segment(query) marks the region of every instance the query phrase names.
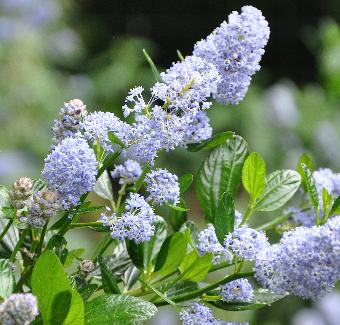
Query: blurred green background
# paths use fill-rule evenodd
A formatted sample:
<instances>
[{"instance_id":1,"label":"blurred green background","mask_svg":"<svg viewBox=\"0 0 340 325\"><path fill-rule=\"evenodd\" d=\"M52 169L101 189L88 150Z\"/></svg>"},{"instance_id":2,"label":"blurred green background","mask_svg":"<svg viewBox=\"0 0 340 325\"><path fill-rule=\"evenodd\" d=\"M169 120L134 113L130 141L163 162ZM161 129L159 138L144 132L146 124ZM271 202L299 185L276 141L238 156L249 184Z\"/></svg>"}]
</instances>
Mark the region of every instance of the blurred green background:
<instances>
[{"instance_id":1,"label":"blurred green background","mask_svg":"<svg viewBox=\"0 0 340 325\"><path fill-rule=\"evenodd\" d=\"M162 71L176 60L176 48L186 55L191 53L194 43L208 34L225 19L232 10L239 10L242 5L251 4L262 10L271 27L271 35L262 64L262 70L256 75L244 101L236 107L215 105L209 112L215 132L226 130L233 130L245 138L252 149L264 155L269 171L278 168L295 168L299 156L304 152L310 152L317 166L327 166L339 172L340 156L340 6L339 0L309 1L300 0L272 1L199 1L75 0L0 0L0 184L10 185L19 175L38 177L51 142L50 127L64 101L79 97L86 103L89 111L98 110L111 111L120 116L123 102L129 88L140 84L147 88L153 84L153 76L142 54L142 49L146 48ZM255 313L217 313L221 318L234 320L249 319L251 324L268 325L306 325L300 321L292 323L291 318L299 309L311 305L298 299L288 298L283 302ZM178 150L173 153L162 155L159 164L181 175L188 171L196 171L205 154L189 153L184 150ZM171 311L165 311L154 324L175 324L177 320ZM190 193L191 218L202 218L201 212ZM315 325L336 325L325 321ZM79 243L81 237L72 244Z\"/></svg>"}]
</instances>

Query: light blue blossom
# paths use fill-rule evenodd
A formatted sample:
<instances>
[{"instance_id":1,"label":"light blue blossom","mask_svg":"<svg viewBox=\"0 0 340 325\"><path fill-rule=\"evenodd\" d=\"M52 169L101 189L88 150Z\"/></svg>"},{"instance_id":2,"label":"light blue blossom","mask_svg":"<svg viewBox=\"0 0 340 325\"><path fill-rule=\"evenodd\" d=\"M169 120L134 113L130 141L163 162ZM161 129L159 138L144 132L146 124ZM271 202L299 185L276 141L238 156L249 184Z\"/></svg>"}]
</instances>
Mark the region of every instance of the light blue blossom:
<instances>
[{"instance_id":1,"label":"light blue blossom","mask_svg":"<svg viewBox=\"0 0 340 325\"><path fill-rule=\"evenodd\" d=\"M194 56L188 56L182 61L173 64L173 66L161 74L161 77L163 82L155 84L151 90L154 98L162 100L165 107L178 111L182 111L186 112L191 111L196 111L200 109L206 109L210 107L211 103L207 101L211 94L216 92L218 82L220 81L219 73L214 65L205 61L198 57Z\"/></svg>"},{"instance_id":2,"label":"light blue blossom","mask_svg":"<svg viewBox=\"0 0 340 325\"><path fill-rule=\"evenodd\" d=\"M185 146L185 145L193 143L199 143L210 138L212 134L212 128L210 124L210 121L208 117L204 111L198 111L193 117L192 115L192 120L187 126L185 129L185 133L184 138L181 142L181 144Z\"/></svg>"},{"instance_id":3,"label":"light blue blossom","mask_svg":"<svg viewBox=\"0 0 340 325\"><path fill-rule=\"evenodd\" d=\"M228 302L233 301L248 302L252 301L253 297L253 290L251 285L247 279L238 279L220 286L221 291L220 294L222 298L223 301Z\"/></svg>"},{"instance_id":4,"label":"light blue blossom","mask_svg":"<svg viewBox=\"0 0 340 325\"><path fill-rule=\"evenodd\" d=\"M83 133L84 138L88 141L93 144L98 141L105 151L109 153L114 151L115 149L120 148L118 144L111 141L109 137L109 133L111 133L121 141L126 147L133 136L132 129L130 125L122 121L116 116L112 113L108 112L95 112L88 115L81 124L81 129Z\"/></svg>"},{"instance_id":5,"label":"light blue blossom","mask_svg":"<svg viewBox=\"0 0 340 325\"><path fill-rule=\"evenodd\" d=\"M296 224L301 225L308 227L311 227L315 225L315 211L311 209L301 209L293 207L291 207L286 210L286 213L291 213L291 217Z\"/></svg>"},{"instance_id":6,"label":"light blue blossom","mask_svg":"<svg viewBox=\"0 0 340 325\"><path fill-rule=\"evenodd\" d=\"M53 145L56 145L66 138L75 136L78 131L80 127L80 123L87 114L86 107L82 101L78 99L74 99L70 101L63 104L65 105L59 110L60 119L54 121L52 127L52 132L53 136L52 139Z\"/></svg>"},{"instance_id":7,"label":"light blue blossom","mask_svg":"<svg viewBox=\"0 0 340 325\"><path fill-rule=\"evenodd\" d=\"M313 177L315 181L316 187L320 197L321 198L322 193L322 189L325 188L329 193L334 195L335 197L339 195L340 195L340 174L336 173L335 173L331 170L327 168L321 168L313 172Z\"/></svg>"},{"instance_id":8,"label":"light blue blossom","mask_svg":"<svg viewBox=\"0 0 340 325\"><path fill-rule=\"evenodd\" d=\"M59 193L62 207L66 209L76 205L79 203L80 196L92 190L96 182L97 168L97 161L94 153L85 140L81 138L67 138L57 145L45 160L45 163L42 175L47 182L50 189Z\"/></svg>"},{"instance_id":9,"label":"light blue blossom","mask_svg":"<svg viewBox=\"0 0 340 325\"><path fill-rule=\"evenodd\" d=\"M221 103L225 103L237 104L244 98L250 83L252 75L260 69L259 63L264 53L264 48L268 41L270 32L267 21L262 15L261 11L251 6L243 6L240 14L233 12L228 16L228 23L224 22L209 35L206 39L196 43L193 54L202 58L216 66L222 78L217 90L214 94L215 99Z\"/></svg>"},{"instance_id":10,"label":"light blue blossom","mask_svg":"<svg viewBox=\"0 0 340 325\"><path fill-rule=\"evenodd\" d=\"M157 204L162 205L167 203L172 205L176 205L179 201L180 189L179 190L178 177L175 175L170 173L165 169L157 169L147 174L145 179L146 185L146 189L149 194L148 199Z\"/></svg>"},{"instance_id":11,"label":"light blue blossom","mask_svg":"<svg viewBox=\"0 0 340 325\"><path fill-rule=\"evenodd\" d=\"M127 97L126 96L125 104L123 107L123 111L124 117L128 117L131 113L135 113L140 114L144 109L148 107L148 103L146 103L144 99L142 94L144 90L144 88L140 86L130 89L130 90Z\"/></svg>"},{"instance_id":12,"label":"light blue blossom","mask_svg":"<svg viewBox=\"0 0 340 325\"><path fill-rule=\"evenodd\" d=\"M224 243L225 248L230 250L234 254L240 258L243 258L249 260L255 260L258 253L263 250L269 247L269 243L264 232L262 231L257 231L251 228L245 227L234 228L234 231L226 236Z\"/></svg>"},{"instance_id":13,"label":"light blue blossom","mask_svg":"<svg viewBox=\"0 0 340 325\"><path fill-rule=\"evenodd\" d=\"M131 184L136 182L141 175L142 173L142 169L139 163L135 161L131 160L126 160L123 164L119 165L117 165L113 171L111 173L112 178L118 178L120 184Z\"/></svg>"},{"instance_id":14,"label":"light blue blossom","mask_svg":"<svg viewBox=\"0 0 340 325\"><path fill-rule=\"evenodd\" d=\"M194 303L188 308L184 310L180 313L180 317L183 323L183 325L195 325L212 324L216 324L216 320L210 308L207 307L202 304L198 303Z\"/></svg>"},{"instance_id":15,"label":"light blue blossom","mask_svg":"<svg viewBox=\"0 0 340 325\"><path fill-rule=\"evenodd\" d=\"M102 214L99 220L106 226L110 227L111 236L120 240L128 239L133 240L137 243L139 243L150 240L153 234L155 229L153 224L156 220L156 216L153 210L141 195L132 192L127 199L125 205L125 211L120 215L115 213L108 215L110 211Z\"/></svg>"},{"instance_id":16,"label":"light blue blossom","mask_svg":"<svg viewBox=\"0 0 340 325\"><path fill-rule=\"evenodd\" d=\"M232 261L232 256L229 251L224 248L219 242L216 235L214 227L212 224L209 224L207 228L198 233L197 243L196 247L200 255L203 255L207 253L214 253L213 264L218 264L223 260L228 261Z\"/></svg>"},{"instance_id":17,"label":"light blue blossom","mask_svg":"<svg viewBox=\"0 0 340 325\"><path fill-rule=\"evenodd\" d=\"M31 323L35 319L38 314L38 306L36 297L29 293L24 293L22 294L13 294L6 300L0 304L0 323L3 325L27 325Z\"/></svg>"},{"instance_id":18,"label":"light blue blossom","mask_svg":"<svg viewBox=\"0 0 340 325\"><path fill-rule=\"evenodd\" d=\"M299 227L284 234L279 244L270 247L260 253L257 258L254 269L258 280L263 286L277 293L288 292L293 295L316 300L328 292L333 288L336 281L340 279L340 260L339 256L340 248L340 217L335 217L322 226L306 227Z\"/></svg>"}]
</instances>

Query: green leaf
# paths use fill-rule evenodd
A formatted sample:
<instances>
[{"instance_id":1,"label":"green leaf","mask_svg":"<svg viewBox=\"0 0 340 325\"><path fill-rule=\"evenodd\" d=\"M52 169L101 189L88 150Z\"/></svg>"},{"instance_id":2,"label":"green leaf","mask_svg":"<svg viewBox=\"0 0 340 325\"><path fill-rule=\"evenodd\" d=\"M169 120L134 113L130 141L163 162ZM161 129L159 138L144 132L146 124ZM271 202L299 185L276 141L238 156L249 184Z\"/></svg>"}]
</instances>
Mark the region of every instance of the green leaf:
<instances>
[{"instance_id":1,"label":"green leaf","mask_svg":"<svg viewBox=\"0 0 340 325\"><path fill-rule=\"evenodd\" d=\"M245 161L242 171L242 181L243 185L246 190L250 195L251 199L254 200L260 197L263 193L265 188L266 178L266 166L264 160L258 153L254 152L249 155Z\"/></svg>"},{"instance_id":2,"label":"green leaf","mask_svg":"<svg viewBox=\"0 0 340 325\"><path fill-rule=\"evenodd\" d=\"M5 300L9 298L9 297L13 292L15 284L13 270L12 272L12 267L8 260L4 259L0 259L0 297Z\"/></svg>"},{"instance_id":3,"label":"green leaf","mask_svg":"<svg viewBox=\"0 0 340 325\"><path fill-rule=\"evenodd\" d=\"M80 294L84 302L86 302L98 288L99 286L96 284L90 283L79 291Z\"/></svg>"},{"instance_id":4,"label":"green leaf","mask_svg":"<svg viewBox=\"0 0 340 325\"><path fill-rule=\"evenodd\" d=\"M187 212L188 210L181 211L173 209L172 208L169 218L169 222L172 227L175 230L173 231L178 231L183 224L184 223L187 221ZM187 209L187 207L185 201L182 199L180 199L180 201L179 206L185 208L183 209Z\"/></svg>"},{"instance_id":5,"label":"green leaf","mask_svg":"<svg viewBox=\"0 0 340 325\"><path fill-rule=\"evenodd\" d=\"M313 177L311 170L306 165L302 163L301 165L303 173L303 179L304 179L311 203L315 211L317 218L319 217L319 199L317 190L314 178Z\"/></svg>"},{"instance_id":6,"label":"green leaf","mask_svg":"<svg viewBox=\"0 0 340 325\"><path fill-rule=\"evenodd\" d=\"M233 302L213 301L208 302L216 307L220 309L232 311L254 310L269 306L273 303L278 301L286 297L286 295L281 295L275 294L267 290L263 289L254 290L254 297L252 302Z\"/></svg>"},{"instance_id":7,"label":"green leaf","mask_svg":"<svg viewBox=\"0 0 340 325\"><path fill-rule=\"evenodd\" d=\"M329 213L329 216L340 214L340 196L338 196L335 200Z\"/></svg>"},{"instance_id":8,"label":"green leaf","mask_svg":"<svg viewBox=\"0 0 340 325\"><path fill-rule=\"evenodd\" d=\"M182 62L184 59L184 57L180 51L180 50L176 49L178 50L176 52L178 57Z\"/></svg>"},{"instance_id":9,"label":"green leaf","mask_svg":"<svg viewBox=\"0 0 340 325\"><path fill-rule=\"evenodd\" d=\"M105 170L102 175L101 175L97 181L95 187L94 185L93 191L99 196L107 200L113 200L113 196L112 187L110 180L110 178L108 172Z\"/></svg>"},{"instance_id":10,"label":"green leaf","mask_svg":"<svg viewBox=\"0 0 340 325\"><path fill-rule=\"evenodd\" d=\"M63 324L82 325L84 315L82 299L78 293L72 289L66 274L57 256L51 251L47 250L37 260L33 270L31 282L32 290L33 294L37 297L39 309L42 316L44 325L53 324L54 310L54 299L58 296L67 291L72 296L68 314Z\"/></svg>"},{"instance_id":11,"label":"green leaf","mask_svg":"<svg viewBox=\"0 0 340 325\"><path fill-rule=\"evenodd\" d=\"M19 233L17 228L12 224L10 228L8 230L5 236L3 237L2 242L9 250L9 251L13 251L19 239ZM9 221L10 220L6 219L2 218L2 213L0 208L0 233L4 230Z\"/></svg>"},{"instance_id":12,"label":"green leaf","mask_svg":"<svg viewBox=\"0 0 340 325\"><path fill-rule=\"evenodd\" d=\"M174 210L182 212L189 211L190 209L179 206L175 206L168 204L167 205L167 206Z\"/></svg>"},{"instance_id":13,"label":"green leaf","mask_svg":"<svg viewBox=\"0 0 340 325\"><path fill-rule=\"evenodd\" d=\"M213 224L215 229L216 235L221 245L224 245L225 236L234 230L235 209L234 204L234 200L232 196L228 193L223 193L218 205L215 216L213 218Z\"/></svg>"},{"instance_id":14,"label":"green leaf","mask_svg":"<svg viewBox=\"0 0 340 325\"><path fill-rule=\"evenodd\" d=\"M204 162L199 171L196 183L196 192L199 202L205 213L208 222L212 222L213 216L215 215L219 200L224 192L228 192L233 196L234 196L240 184L242 168L248 152L247 145L244 139L238 136L234 136L224 144L213 150L209 157Z\"/></svg>"},{"instance_id":15,"label":"green leaf","mask_svg":"<svg viewBox=\"0 0 340 325\"><path fill-rule=\"evenodd\" d=\"M72 296L70 308L69 312L66 319L62 325L84 325L84 304L81 296L77 291L73 290L72 291Z\"/></svg>"},{"instance_id":16,"label":"green leaf","mask_svg":"<svg viewBox=\"0 0 340 325\"><path fill-rule=\"evenodd\" d=\"M192 152L196 152L202 150L207 150L212 149L223 144L234 135L234 132L228 131L226 131L213 136L209 139L203 141L199 143L192 144L188 144L187 146L187 150Z\"/></svg>"},{"instance_id":17,"label":"green leaf","mask_svg":"<svg viewBox=\"0 0 340 325\"><path fill-rule=\"evenodd\" d=\"M68 254L66 260L64 264L65 269L66 268L70 267L75 259L78 260L80 260L85 250L86 249L81 248L77 248L79 249L71 250Z\"/></svg>"},{"instance_id":18,"label":"green leaf","mask_svg":"<svg viewBox=\"0 0 340 325\"><path fill-rule=\"evenodd\" d=\"M112 132L108 132L108 137L110 141L114 144L118 144L120 147L125 148L126 148L126 146L122 140L114 133Z\"/></svg>"},{"instance_id":19,"label":"green leaf","mask_svg":"<svg viewBox=\"0 0 340 325\"><path fill-rule=\"evenodd\" d=\"M101 324L110 325L135 325L142 324L154 316L158 309L151 303L143 300L143 299L131 296L115 295L103 295L92 300L86 304L85 315L85 325L97 325Z\"/></svg>"},{"instance_id":20,"label":"green leaf","mask_svg":"<svg viewBox=\"0 0 340 325\"><path fill-rule=\"evenodd\" d=\"M53 299L51 311L52 311L51 320L51 324L56 325L63 324L69 312L70 307L72 298L72 294L71 291L66 290L59 293Z\"/></svg>"},{"instance_id":21,"label":"green leaf","mask_svg":"<svg viewBox=\"0 0 340 325\"><path fill-rule=\"evenodd\" d=\"M169 289L166 292L167 297L172 298L170 297L178 296L191 292L198 290L199 287L198 286L197 282L187 281L180 281L175 284Z\"/></svg>"},{"instance_id":22,"label":"green leaf","mask_svg":"<svg viewBox=\"0 0 340 325\"><path fill-rule=\"evenodd\" d=\"M151 169L152 168L148 165L145 165L143 169L143 171L141 175L135 184L135 192L138 192L142 186L144 182L144 180L147 174Z\"/></svg>"},{"instance_id":23,"label":"green leaf","mask_svg":"<svg viewBox=\"0 0 340 325\"><path fill-rule=\"evenodd\" d=\"M100 268L103 288L105 293L121 294L119 293L121 293L119 288L117 284L117 281L115 277L110 271L106 264L104 259L100 256L98 257L98 261Z\"/></svg>"},{"instance_id":24,"label":"green leaf","mask_svg":"<svg viewBox=\"0 0 340 325\"><path fill-rule=\"evenodd\" d=\"M179 178L179 182L180 190L181 195L185 193L190 187L193 181L193 175L189 173L183 175Z\"/></svg>"},{"instance_id":25,"label":"green leaf","mask_svg":"<svg viewBox=\"0 0 340 325\"><path fill-rule=\"evenodd\" d=\"M155 78L156 82L162 82L162 80L157 68L153 61L145 49L143 49L143 53L146 59L150 66Z\"/></svg>"},{"instance_id":26,"label":"green leaf","mask_svg":"<svg viewBox=\"0 0 340 325\"><path fill-rule=\"evenodd\" d=\"M171 273L177 269L186 253L187 241L185 234L178 232L166 238L162 245L162 246L157 256L155 267L155 271L154 276L163 276L167 275Z\"/></svg>"},{"instance_id":27,"label":"green leaf","mask_svg":"<svg viewBox=\"0 0 340 325\"><path fill-rule=\"evenodd\" d=\"M295 193L298 189L301 181L300 175L296 172L292 170L280 170L272 173L268 176L264 193L261 196L255 203L254 208L257 211L272 211L277 209L284 205Z\"/></svg>"},{"instance_id":28,"label":"green leaf","mask_svg":"<svg viewBox=\"0 0 340 325\"><path fill-rule=\"evenodd\" d=\"M45 181L41 179L34 179L33 181L32 192L35 193L44 189L47 187Z\"/></svg>"},{"instance_id":29,"label":"green leaf","mask_svg":"<svg viewBox=\"0 0 340 325\"><path fill-rule=\"evenodd\" d=\"M199 255L196 250L195 250L186 255L181 264L179 268L182 274L181 280L185 281L186 280L194 281L199 282L204 280L209 272L212 265L213 254L206 254L202 256Z\"/></svg>"},{"instance_id":30,"label":"green leaf","mask_svg":"<svg viewBox=\"0 0 340 325\"><path fill-rule=\"evenodd\" d=\"M334 199L332 195L328 193L327 189L325 188L322 189L322 193L323 209L325 214L328 215L329 210L332 205L334 201Z\"/></svg>"},{"instance_id":31,"label":"green leaf","mask_svg":"<svg viewBox=\"0 0 340 325\"><path fill-rule=\"evenodd\" d=\"M311 156L306 153L305 153L301 155L301 156L298 163L297 170L301 177L301 184L305 192L306 190L307 192L307 188L304 176L303 167L302 169L302 164L304 164L311 170L313 170L313 162Z\"/></svg>"},{"instance_id":32,"label":"green leaf","mask_svg":"<svg viewBox=\"0 0 340 325\"><path fill-rule=\"evenodd\" d=\"M185 234L187 239L187 241L192 247L197 245L198 241L198 238L199 230L196 224L192 221L189 220L184 223L183 224L179 230L181 232Z\"/></svg>"}]
</instances>

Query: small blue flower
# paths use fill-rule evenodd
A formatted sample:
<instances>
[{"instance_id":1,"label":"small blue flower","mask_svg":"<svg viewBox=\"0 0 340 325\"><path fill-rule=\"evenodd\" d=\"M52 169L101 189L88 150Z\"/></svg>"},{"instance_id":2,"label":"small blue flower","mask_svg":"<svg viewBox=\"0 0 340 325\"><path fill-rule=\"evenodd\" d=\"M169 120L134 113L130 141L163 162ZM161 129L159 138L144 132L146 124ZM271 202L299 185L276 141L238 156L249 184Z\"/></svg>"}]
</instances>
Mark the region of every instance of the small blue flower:
<instances>
[{"instance_id":1,"label":"small blue flower","mask_svg":"<svg viewBox=\"0 0 340 325\"><path fill-rule=\"evenodd\" d=\"M120 184L131 184L136 182L141 175L142 173L142 169L139 163L135 161L131 160L127 160L123 163L125 164L117 165L115 168L111 173L112 178L118 178Z\"/></svg>"},{"instance_id":2,"label":"small blue flower","mask_svg":"<svg viewBox=\"0 0 340 325\"><path fill-rule=\"evenodd\" d=\"M223 301L228 302L233 301L248 302L252 301L253 297L253 290L251 285L247 279L238 279L233 281L226 284L220 286L221 291L220 294L222 298Z\"/></svg>"},{"instance_id":3,"label":"small blue flower","mask_svg":"<svg viewBox=\"0 0 340 325\"><path fill-rule=\"evenodd\" d=\"M50 189L55 191L59 194L62 207L66 209L76 205L79 203L80 196L92 190L96 182L97 168L97 161L94 153L85 140L81 138L66 138L58 145L52 151L45 160L45 163L42 175L47 182Z\"/></svg>"},{"instance_id":4,"label":"small blue flower","mask_svg":"<svg viewBox=\"0 0 340 325\"><path fill-rule=\"evenodd\" d=\"M165 169L157 169L147 174L145 179L146 185L146 189L149 194L148 199L152 201L157 204L162 205L167 203L175 205L179 202L180 189L179 188L178 179L176 175L170 173Z\"/></svg>"},{"instance_id":5,"label":"small blue flower","mask_svg":"<svg viewBox=\"0 0 340 325\"><path fill-rule=\"evenodd\" d=\"M212 324L216 324L216 320L211 310L207 307L202 304L198 303L194 303L188 308L184 310L180 313L180 317L183 323L183 325L195 325Z\"/></svg>"}]
</instances>

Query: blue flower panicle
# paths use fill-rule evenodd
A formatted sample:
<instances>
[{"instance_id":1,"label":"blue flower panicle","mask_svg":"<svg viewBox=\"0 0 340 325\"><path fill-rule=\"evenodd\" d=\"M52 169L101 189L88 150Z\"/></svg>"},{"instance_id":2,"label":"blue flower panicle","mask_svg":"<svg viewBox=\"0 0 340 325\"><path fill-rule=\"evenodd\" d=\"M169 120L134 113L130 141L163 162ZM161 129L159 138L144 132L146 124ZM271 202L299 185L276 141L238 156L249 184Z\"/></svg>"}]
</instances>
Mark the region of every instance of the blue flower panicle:
<instances>
[{"instance_id":1,"label":"blue flower panicle","mask_svg":"<svg viewBox=\"0 0 340 325\"><path fill-rule=\"evenodd\" d=\"M47 156L42 174L43 178L47 181L49 189L58 192L61 204L61 206L65 209L78 205L80 200L81 195L91 191L96 183L97 167L97 163L95 155L92 149L90 148L85 139L77 137L79 138L67 138L54 148L52 152Z\"/></svg>"},{"instance_id":2,"label":"blue flower panicle","mask_svg":"<svg viewBox=\"0 0 340 325\"><path fill-rule=\"evenodd\" d=\"M225 248L228 249L238 257L246 259L251 261L256 259L258 253L263 250L269 247L269 243L265 234L263 231L258 231L248 227L238 227L231 233L226 236L224 243Z\"/></svg>"},{"instance_id":3,"label":"blue flower panicle","mask_svg":"<svg viewBox=\"0 0 340 325\"><path fill-rule=\"evenodd\" d=\"M141 195L132 192L126 200L125 211L120 216L116 213L109 214L105 213L102 214L99 220L106 226L110 227L111 237L121 240L128 239L133 240L137 243L139 243L150 240L154 233L155 228L153 224L156 220L156 216L153 210Z\"/></svg>"},{"instance_id":4,"label":"blue flower panicle","mask_svg":"<svg viewBox=\"0 0 340 325\"><path fill-rule=\"evenodd\" d=\"M29 293L19 294L13 294L6 300L0 304L0 323L3 325L13 325L18 324L27 325L31 323L35 319L38 314L38 305L36 297Z\"/></svg>"},{"instance_id":5,"label":"blue flower panicle","mask_svg":"<svg viewBox=\"0 0 340 325\"><path fill-rule=\"evenodd\" d=\"M302 227L298 227L291 231L285 233L278 244L272 246L261 252L256 260L254 269L257 280L265 287L277 293L287 292L293 295L299 296L306 299L311 299L315 300L321 297L331 290L340 278L340 217L333 217L324 226Z\"/></svg>"},{"instance_id":6,"label":"blue flower panicle","mask_svg":"<svg viewBox=\"0 0 340 325\"><path fill-rule=\"evenodd\" d=\"M179 190L178 178L176 175L172 174L165 169L156 169L147 174L145 179L146 185L146 189L149 194L148 199L157 204L161 205L168 204L175 205L179 202L180 188Z\"/></svg>"},{"instance_id":7,"label":"blue flower panicle","mask_svg":"<svg viewBox=\"0 0 340 325\"><path fill-rule=\"evenodd\" d=\"M224 22L217 28L204 40L199 41L195 46L193 54L202 58L216 66L221 76L221 80L214 95L215 99L219 102L225 104L229 103L233 104L237 104L244 98L250 83L252 75L260 69L259 63L264 53L264 48L268 41L270 32L268 23L262 15L261 11L251 6L245 6L241 8L241 13L233 12L228 16L228 22Z\"/></svg>"},{"instance_id":8,"label":"blue flower panicle","mask_svg":"<svg viewBox=\"0 0 340 325\"><path fill-rule=\"evenodd\" d=\"M253 300L253 290L251 285L247 279L238 279L220 286L221 291L220 294L221 296L223 301L228 302L234 301L245 302L249 302Z\"/></svg>"}]
</instances>

